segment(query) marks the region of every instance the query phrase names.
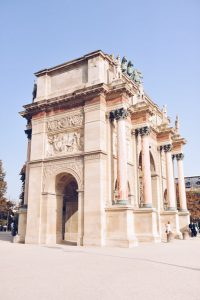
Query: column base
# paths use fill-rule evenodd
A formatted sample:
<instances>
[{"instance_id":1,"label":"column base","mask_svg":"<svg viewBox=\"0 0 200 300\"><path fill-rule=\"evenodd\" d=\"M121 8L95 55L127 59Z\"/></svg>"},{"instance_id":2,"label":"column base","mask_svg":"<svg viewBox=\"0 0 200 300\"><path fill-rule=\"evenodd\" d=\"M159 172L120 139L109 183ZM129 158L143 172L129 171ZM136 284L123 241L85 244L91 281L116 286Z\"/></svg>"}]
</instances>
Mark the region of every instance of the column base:
<instances>
[{"instance_id":1,"label":"column base","mask_svg":"<svg viewBox=\"0 0 200 300\"><path fill-rule=\"evenodd\" d=\"M161 242L161 239L159 235L157 230L158 226L157 221L157 213L156 209L150 208L139 208L141 209L134 210L135 224L135 228L136 236L139 242L152 242L156 243Z\"/></svg>"},{"instance_id":2,"label":"column base","mask_svg":"<svg viewBox=\"0 0 200 300\"><path fill-rule=\"evenodd\" d=\"M177 208L173 207L169 207L168 206L167 211L177 211Z\"/></svg>"},{"instance_id":3,"label":"column base","mask_svg":"<svg viewBox=\"0 0 200 300\"><path fill-rule=\"evenodd\" d=\"M179 209L178 212L183 213L181 212L186 213L188 214L190 212L186 209Z\"/></svg>"},{"instance_id":4,"label":"column base","mask_svg":"<svg viewBox=\"0 0 200 300\"><path fill-rule=\"evenodd\" d=\"M130 248L134 247L138 245L137 239L135 235L133 217L133 208L130 206L124 205L123 207L120 203L120 205L116 205L105 209L106 213L106 246L113 247L119 247Z\"/></svg>"},{"instance_id":5,"label":"column base","mask_svg":"<svg viewBox=\"0 0 200 300\"><path fill-rule=\"evenodd\" d=\"M117 200L117 202L112 205L128 205L128 200Z\"/></svg>"},{"instance_id":6,"label":"column base","mask_svg":"<svg viewBox=\"0 0 200 300\"><path fill-rule=\"evenodd\" d=\"M179 222L180 230L182 233L187 232L189 233L189 228L188 226L190 222L190 215L189 211L185 210L180 210L178 213L179 218Z\"/></svg>"},{"instance_id":7,"label":"column base","mask_svg":"<svg viewBox=\"0 0 200 300\"><path fill-rule=\"evenodd\" d=\"M152 204L148 204L147 202L147 204L143 204L141 208L152 208Z\"/></svg>"}]
</instances>

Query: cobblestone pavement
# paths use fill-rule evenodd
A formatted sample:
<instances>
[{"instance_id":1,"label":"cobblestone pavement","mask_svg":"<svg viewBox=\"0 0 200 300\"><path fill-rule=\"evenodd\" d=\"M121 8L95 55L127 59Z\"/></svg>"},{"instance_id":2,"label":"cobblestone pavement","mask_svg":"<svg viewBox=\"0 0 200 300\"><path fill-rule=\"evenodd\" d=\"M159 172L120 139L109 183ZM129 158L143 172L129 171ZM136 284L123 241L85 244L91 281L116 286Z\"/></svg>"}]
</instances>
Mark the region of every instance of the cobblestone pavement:
<instances>
[{"instance_id":1,"label":"cobblestone pavement","mask_svg":"<svg viewBox=\"0 0 200 300\"><path fill-rule=\"evenodd\" d=\"M116 248L91 248L62 245L52 246L45 246L14 244L10 242L10 236L6 233L0 233L0 299L5 300L33 300L68 300L85 299L100 300L109 299L138 300L143 299L180 300L200 300L200 237L187 240L175 240L170 243L148 244L143 244L135 248L130 249Z\"/></svg>"}]
</instances>

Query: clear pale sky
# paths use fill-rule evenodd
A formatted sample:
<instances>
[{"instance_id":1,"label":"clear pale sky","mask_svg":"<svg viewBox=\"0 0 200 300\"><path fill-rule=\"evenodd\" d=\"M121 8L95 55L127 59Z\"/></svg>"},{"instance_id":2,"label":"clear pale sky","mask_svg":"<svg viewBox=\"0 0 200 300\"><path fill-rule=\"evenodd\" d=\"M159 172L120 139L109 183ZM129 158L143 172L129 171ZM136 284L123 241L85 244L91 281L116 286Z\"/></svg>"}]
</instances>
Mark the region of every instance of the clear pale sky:
<instances>
[{"instance_id":1,"label":"clear pale sky","mask_svg":"<svg viewBox=\"0 0 200 300\"><path fill-rule=\"evenodd\" d=\"M200 96L200 0L194 0L136 0L125 0L121 1L97 0L74 1L60 0L20 0L0 1L0 65L1 73L0 96L0 157L3 161L8 187L7 196L16 201L19 197L21 185L19 174L21 168L26 158L26 137L24 133L26 121L17 113L22 110L22 106L31 102L34 77L33 73L41 69L53 66L81 56L92 51L100 49L109 54L124 56L133 61L135 66L143 73L145 92L160 106L167 104L169 116L174 124L176 114L180 115L181 133L189 142L185 148L185 176L200 175Z\"/></svg>"}]
</instances>

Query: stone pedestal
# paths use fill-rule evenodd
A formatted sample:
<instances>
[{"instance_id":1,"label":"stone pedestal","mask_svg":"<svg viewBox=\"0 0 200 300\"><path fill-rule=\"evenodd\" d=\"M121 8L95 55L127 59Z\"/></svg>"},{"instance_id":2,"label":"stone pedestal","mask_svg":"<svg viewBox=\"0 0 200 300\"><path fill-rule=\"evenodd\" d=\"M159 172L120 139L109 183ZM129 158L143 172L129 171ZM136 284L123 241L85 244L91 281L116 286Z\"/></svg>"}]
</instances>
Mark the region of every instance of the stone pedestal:
<instances>
[{"instance_id":1,"label":"stone pedestal","mask_svg":"<svg viewBox=\"0 0 200 300\"><path fill-rule=\"evenodd\" d=\"M158 229L157 222L157 213L156 209L150 208L141 208L137 210L134 210L134 215L136 232L136 236L139 242L160 242L161 240L158 234L157 227Z\"/></svg>"},{"instance_id":2,"label":"stone pedestal","mask_svg":"<svg viewBox=\"0 0 200 300\"><path fill-rule=\"evenodd\" d=\"M135 234L133 218L134 218L133 213L133 208L128 206L116 205L114 207L106 208L106 246L110 246L123 247L130 248L138 245L137 240Z\"/></svg>"},{"instance_id":3,"label":"stone pedestal","mask_svg":"<svg viewBox=\"0 0 200 300\"><path fill-rule=\"evenodd\" d=\"M19 215L18 228L18 232L17 236L13 239L14 242L19 243L24 243L25 241L26 230L27 218L27 207L21 207L19 210Z\"/></svg>"},{"instance_id":4,"label":"stone pedestal","mask_svg":"<svg viewBox=\"0 0 200 300\"><path fill-rule=\"evenodd\" d=\"M173 211L167 210L169 211L165 211L160 214L161 218L161 235L163 239L166 238L166 232L165 234L166 229L166 225L169 221L170 222L171 228L171 230L174 236L174 238L182 239L182 235L180 231L179 221L179 217L178 212L177 210Z\"/></svg>"},{"instance_id":5,"label":"stone pedestal","mask_svg":"<svg viewBox=\"0 0 200 300\"><path fill-rule=\"evenodd\" d=\"M189 211L180 211L178 212L179 220L179 224L181 233L182 232L184 232L184 230L188 230L188 226L190 222L190 215Z\"/></svg>"}]
</instances>

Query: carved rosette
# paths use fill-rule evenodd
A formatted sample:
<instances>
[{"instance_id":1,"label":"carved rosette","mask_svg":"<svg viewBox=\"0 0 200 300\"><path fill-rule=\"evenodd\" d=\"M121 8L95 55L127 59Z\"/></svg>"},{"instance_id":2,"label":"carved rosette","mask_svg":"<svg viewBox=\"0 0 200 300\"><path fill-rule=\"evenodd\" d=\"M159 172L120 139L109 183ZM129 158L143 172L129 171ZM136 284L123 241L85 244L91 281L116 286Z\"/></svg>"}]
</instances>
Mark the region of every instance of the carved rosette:
<instances>
[{"instance_id":1,"label":"carved rosette","mask_svg":"<svg viewBox=\"0 0 200 300\"><path fill-rule=\"evenodd\" d=\"M163 149L165 153L168 152L172 151L172 144L167 144L160 147L161 152Z\"/></svg>"},{"instance_id":2,"label":"carved rosette","mask_svg":"<svg viewBox=\"0 0 200 300\"><path fill-rule=\"evenodd\" d=\"M149 126L146 126L136 129L135 133L136 131L136 135L145 136L149 135L150 133L150 127Z\"/></svg>"},{"instance_id":3,"label":"carved rosette","mask_svg":"<svg viewBox=\"0 0 200 300\"><path fill-rule=\"evenodd\" d=\"M180 154L176 154L175 156L177 160L177 161L185 159L184 158L184 154L182 153L178 153Z\"/></svg>"},{"instance_id":4,"label":"carved rosette","mask_svg":"<svg viewBox=\"0 0 200 300\"><path fill-rule=\"evenodd\" d=\"M109 117L111 121L114 121L115 118L117 121L125 119L128 117L128 112L125 108L121 108L119 109L118 109L111 111Z\"/></svg>"}]
</instances>

